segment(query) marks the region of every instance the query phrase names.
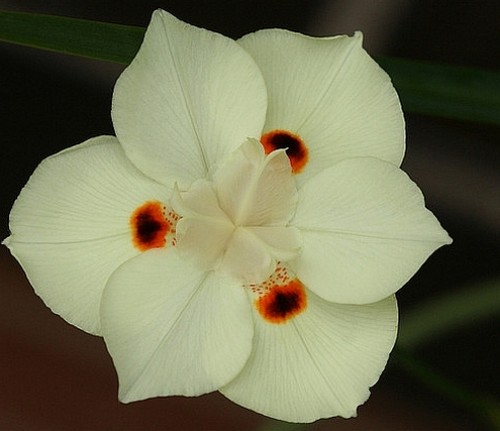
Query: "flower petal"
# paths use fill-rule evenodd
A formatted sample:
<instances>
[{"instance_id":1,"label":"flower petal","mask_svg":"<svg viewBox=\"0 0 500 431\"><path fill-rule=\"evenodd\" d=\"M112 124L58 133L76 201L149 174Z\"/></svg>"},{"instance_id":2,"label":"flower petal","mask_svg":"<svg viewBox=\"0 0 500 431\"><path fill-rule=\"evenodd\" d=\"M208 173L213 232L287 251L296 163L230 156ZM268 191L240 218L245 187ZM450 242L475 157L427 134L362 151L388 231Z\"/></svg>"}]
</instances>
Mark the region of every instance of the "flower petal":
<instances>
[{"instance_id":1,"label":"flower petal","mask_svg":"<svg viewBox=\"0 0 500 431\"><path fill-rule=\"evenodd\" d=\"M369 387L376 383L384 367L394 343L397 329L397 310L394 296L380 302L367 305L343 305L326 302L309 291L307 309L283 324L274 324L264 319L254 309L255 333L252 354L241 373L232 381L220 390L223 394L238 404L277 419L293 422L311 422L318 419L339 415L348 418L356 415L356 408L369 398Z\"/></svg>"},{"instance_id":2,"label":"flower petal","mask_svg":"<svg viewBox=\"0 0 500 431\"><path fill-rule=\"evenodd\" d=\"M205 176L212 164L237 147L249 136L258 137L262 129L267 103L265 84L258 68L248 54L232 40L221 35L188 25L162 10L157 10L153 16L138 54L118 80L114 91L112 115L116 133L128 156L139 169L161 182L168 184L178 180L183 189L194 180Z\"/></svg>"},{"instance_id":3,"label":"flower petal","mask_svg":"<svg viewBox=\"0 0 500 431\"><path fill-rule=\"evenodd\" d=\"M238 41L253 57L263 73L268 90L268 110L264 133L275 130L288 131L302 139L308 152L308 162L296 179L302 184L308 178L342 159L360 156L373 156L400 166L404 151L404 121L397 95L388 76L368 55L361 46L362 38L361 33L356 33L353 37L341 36L326 38L315 38L283 30L273 29L260 31L245 36Z\"/></svg>"},{"instance_id":4,"label":"flower petal","mask_svg":"<svg viewBox=\"0 0 500 431\"><path fill-rule=\"evenodd\" d=\"M43 161L34 173L16 201L10 216L11 236L6 240L6 244L25 270L36 291L50 308L69 322L88 332L99 333L99 307L102 291L110 274L122 263L140 252L133 244L129 219L135 208L145 201L152 199L164 200L171 194L169 190L141 174L128 160L114 137L98 137L66 150Z\"/></svg>"},{"instance_id":5,"label":"flower petal","mask_svg":"<svg viewBox=\"0 0 500 431\"><path fill-rule=\"evenodd\" d=\"M242 368L250 353L253 334L250 305L246 293L240 284L215 272L202 272L180 260L175 248L151 250L127 262L113 274L104 292L101 309L103 332L105 340L117 370L120 384L119 396L123 403L155 396L178 395L200 395L217 389L231 380Z\"/></svg>"},{"instance_id":6,"label":"flower petal","mask_svg":"<svg viewBox=\"0 0 500 431\"><path fill-rule=\"evenodd\" d=\"M431 254L442 245L449 244L451 240L432 213L425 208L422 193L403 171L388 163L376 159L360 158L343 161L324 171L306 183L299 192L299 201L295 218L291 223L301 230L303 239L302 254L292 266L299 278L313 291L327 300L342 303L362 304L377 301L395 292L407 282Z\"/></svg>"}]
</instances>

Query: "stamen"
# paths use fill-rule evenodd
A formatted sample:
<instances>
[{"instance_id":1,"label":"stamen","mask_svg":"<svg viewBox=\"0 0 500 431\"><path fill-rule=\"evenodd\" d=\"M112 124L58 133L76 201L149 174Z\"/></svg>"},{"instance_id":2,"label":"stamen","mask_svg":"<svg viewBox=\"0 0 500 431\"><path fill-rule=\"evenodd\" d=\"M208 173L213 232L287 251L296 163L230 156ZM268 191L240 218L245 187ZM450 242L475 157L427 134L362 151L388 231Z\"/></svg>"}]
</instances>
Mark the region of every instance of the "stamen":
<instances>
[{"instance_id":1,"label":"stamen","mask_svg":"<svg viewBox=\"0 0 500 431\"><path fill-rule=\"evenodd\" d=\"M277 149L282 149L286 148L286 153L289 158L293 173L300 173L308 162L308 150L303 141L299 136L289 131L277 129L266 133L261 138L261 142L265 150L266 154L268 154Z\"/></svg>"},{"instance_id":2,"label":"stamen","mask_svg":"<svg viewBox=\"0 0 500 431\"><path fill-rule=\"evenodd\" d=\"M148 250L152 248L160 248L166 246L167 242L167 237L170 237L170 245L175 246L175 226L180 217L174 211L168 211L166 207L159 201L147 201L136 209L132 214L130 218L130 224L132 231L132 241L135 247L142 251Z\"/></svg>"},{"instance_id":3,"label":"stamen","mask_svg":"<svg viewBox=\"0 0 500 431\"><path fill-rule=\"evenodd\" d=\"M278 264L274 274L261 284L249 286L253 292L259 295L259 298L255 301L255 305L260 315L270 323L281 324L303 312L307 306L307 297L304 286L300 280L296 278L291 279L286 268Z\"/></svg>"}]
</instances>

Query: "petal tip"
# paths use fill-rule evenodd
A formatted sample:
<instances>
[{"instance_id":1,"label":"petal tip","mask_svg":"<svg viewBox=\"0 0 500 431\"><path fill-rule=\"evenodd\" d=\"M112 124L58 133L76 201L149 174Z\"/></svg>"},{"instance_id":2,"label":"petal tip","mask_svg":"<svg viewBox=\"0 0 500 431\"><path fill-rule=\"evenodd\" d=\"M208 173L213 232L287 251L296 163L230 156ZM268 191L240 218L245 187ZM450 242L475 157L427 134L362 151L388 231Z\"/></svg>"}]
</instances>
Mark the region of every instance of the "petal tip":
<instances>
[{"instance_id":1,"label":"petal tip","mask_svg":"<svg viewBox=\"0 0 500 431\"><path fill-rule=\"evenodd\" d=\"M444 231L444 245L451 245L454 241L452 237L450 236L446 230L442 230Z\"/></svg>"},{"instance_id":2,"label":"petal tip","mask_svg":"<svg viewBox=\"0 0 500 431\"><path fill-rule=\"evenodd\" d=\"M129 404L133 402L138 401L142 399L141 397L135 397L130 395L131 389L132 388L123 389L121 384L119 385L118 394L118 399L120 403L125 404Z\"/></svg>"},{"instance_id":3,"label":"petal tip","mask_svg":"<svg viewBox=\"0 0 500 431\"><path fill-rule=\"evenodd\" d=\"M360 46L362 45L364 36L362 31L356 30L358 31L355 31L352 37Z\"/></svg>"},{"instance_id":4,"label":"petal tip","mask_svg":"<svg viewBox=\"0 0 500 431\"><path fill-rule=\"evenodd\" d=\"M171 14L165 10L160 8L158 8L152 12L151 21L152 21L156 19L161 19L165 18L170 19L172 18L177 19L174 15Z\"/></svg>"}]
</instances>

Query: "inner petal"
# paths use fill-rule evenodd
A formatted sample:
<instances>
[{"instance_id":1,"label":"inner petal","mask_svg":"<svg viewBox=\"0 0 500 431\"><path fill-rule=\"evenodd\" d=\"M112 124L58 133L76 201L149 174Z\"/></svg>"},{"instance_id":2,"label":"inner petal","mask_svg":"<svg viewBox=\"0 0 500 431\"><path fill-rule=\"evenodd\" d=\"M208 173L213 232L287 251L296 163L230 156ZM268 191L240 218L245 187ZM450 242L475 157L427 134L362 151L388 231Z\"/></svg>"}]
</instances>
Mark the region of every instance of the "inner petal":
<instances>
[{"instance_id":1,"label":"inner petal","mask_svg":"<svg viewBox=\"0 0 500 431\"><path fill-rule=\"evenodd\" d=\"M261 142L267 155L268 154L278 149L285 149L291 165L294 174L300 173L308 162L309 156L308 149L300 136L287 130L277 129L266 133L261 136Z\"/></svg>"},{"instance_id":2,"label":"inner petal","mask_svg":"<svg viewBox=\"0 0 500 431\"><path fill-rule=\"evenodd\" d=\"M181 219L177 226L177 249L184 259L191 261L200 270L211 270L219 268L221 264L221 260L227 250L228 244L233 235L234 228L230 223L213 218L195 217L187 217Z\"/></svg>"},{"instance_id":3,"label":"inner petal","mask_svg":"<svg viewBox=\"0 0 500 431\"><path fill-rule=\"evenodd\" d=\"M235 229L227 245L220 267L223 271L240 279L244 282L259 282L266 279L272 272L276 263L275 259L270 248L246 228L240 227Z\"/></svg>"}]
</instances>

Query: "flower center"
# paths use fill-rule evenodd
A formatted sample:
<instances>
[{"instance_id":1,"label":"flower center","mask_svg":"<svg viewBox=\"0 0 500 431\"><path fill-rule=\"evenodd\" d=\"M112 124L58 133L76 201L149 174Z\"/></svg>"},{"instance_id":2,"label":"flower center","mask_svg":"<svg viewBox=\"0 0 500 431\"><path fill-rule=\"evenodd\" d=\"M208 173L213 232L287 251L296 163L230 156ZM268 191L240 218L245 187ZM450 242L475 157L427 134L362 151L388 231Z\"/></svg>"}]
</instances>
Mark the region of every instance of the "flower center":
<instances>
[{"instance_id":1,"label":"flower center","mask_svg":"<svg viewBox=\"0 0 500 431\"><path fill-rule=\"evenodd\" d=\"M186 258L191 260L202 269L220 269L248 283L255 283L263 281L273 273L277 262L290 259L296 256L301 246L301 239L298 229L287 225L294 213L297 200L297 192L289 161L283 150L278 150L266 155L260 143L256 140L248 140L218 167L210 180L203 179L197 181L186 191L177 190L172 200L173 209L182 217L177 224L177 248Z\"/></svg>"}]
</instances>

